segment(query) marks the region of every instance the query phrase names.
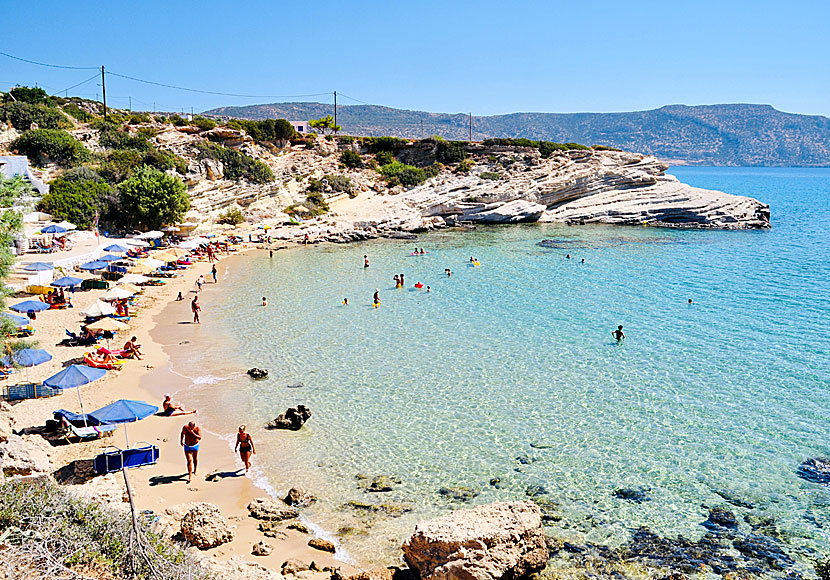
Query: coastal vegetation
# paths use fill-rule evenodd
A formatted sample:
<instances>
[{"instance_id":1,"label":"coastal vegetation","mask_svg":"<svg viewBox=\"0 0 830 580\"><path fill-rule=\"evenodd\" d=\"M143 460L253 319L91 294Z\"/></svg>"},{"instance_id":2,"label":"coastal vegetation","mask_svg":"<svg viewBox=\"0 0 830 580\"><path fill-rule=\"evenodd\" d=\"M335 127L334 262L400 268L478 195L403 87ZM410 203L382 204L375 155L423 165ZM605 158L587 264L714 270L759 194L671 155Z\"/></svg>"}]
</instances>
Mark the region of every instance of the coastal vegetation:
<instances>
[{"instance_id":1,"label":"coastal vegetation","mask_svg":"<svg viewBox=\"0 0 830 580\"><path fill-rule=\"evenodd\" d=\"M223 172L226 179L243 180L253 183L266 183L274 180L274 175L272 171L266 164L251 157L239 151L213 143L201 142L196 145L199 159L212 159L221 161L223 165Z\"/></svg>"},{"instance_id":2,"label":"coastal vegetation","mask_svg":"<svg viewBox=\"0 0 830 580\"><path fill-rule=\"evenodd\" d=\"M5 541L4 560L15 563L17 574L36 580L69 577L139 578L158 580L179 580L203 578L195 561L178 546L155 533L141 520L137 520L138 538L127 513L111 511L96 501L77 498L53 482L43 479L31 480L24 479L4 482L0 487L0 531Z\"/></svg>"},{"instance_id":3,"label":"coastal vegetation","mask_svg":"<svg viewBox=\"0 0 830 580\"><path fill-rule=\"evenodd\" d=\"M351 168L359 168L363 166L363 162L361 156L357 152L350 150L344 150L341 154L340 160L346 167Z\"/></svg>"},{"instance_id":4,"label":"coastal vegetation","mask_svg":"<svg viewBox=\"0 0 830 580\"><path fill-rule=\"evenodd\" d=\"M245 220L244 215L239 207L234 206L229 208L220 214L217 219L217 223L231 225L235 226L244 222Z\"/></svg>"},{"instance_id":5,"label":"coastal vegetation","mask_svg":"<svg viewBox=\"0 0 830 580\"><path fill-rule=\"evenodd\" d=\"M499 180L501 177L499 173L497 172L482 172L479 176L480 179L487 180Z\"/></svg>"},{"instance_id":6,"label":"coastal vegetation","mask_svg":"<svg viewBox=\"0 0 830 580\"><path fill-rule=\"evenodd\" d=\"M49 192L37 203L37 209L50 214L57 219L70 221L80 228L84 229L89 227L93 224L96 214L102 217L106 221L112 207L118 205L114 190L97 172L88 168L78 168L68 171L51 182Z\"/></svg>"},{"instance_id":7,"label":"coastal vegetation","mask_svg":"<svg viewBox=\"0 0 830 580\"><path fill-rule=\"evenodd\" d=\"M437 162L425 168L421 168L406 164L394 160L384 165L380 166L378 171L386 178L388 184L393 185L416 186L439 174L443 168L442 164Z\"/></svg>"},{"instance_id":8,"label":"coastal vegetation","mask_svg":"<svg viewBox=\"0 0 830 580\"><path fill-rule=\"evenodd\" d=\"M90 153L84 146L67 132L59 129L38 129L26 131L11 144L10 148L28 157L36 163L47 161L51 161L65 167L76 166L90 158Z\"/></svg>"},{"instance_id":9,"label":"coastal vegetation","mask_svg":"<svg viewBox=\"0 0 830 580\"><path fill-rule=\"evenodd\" d=\"M277 144L295 138L297 134L294 128L289 122L284 119L268 119L260 121L254 121L242 119L231 119L225 124L229 128L245 131L256 142L262 144Z\"/></svg>"},{"instance_id":10,"label":"coastal vegetation","mask_svg":"<svg viewBox=\"0 0 830 580\"><path fill-rule=\"evenodd\" d=\"M179 222L190 207L189 197L184 184L180 179L148 166L142 166L135 171L131 177L119 185L119 212L123 223L156 230L166 224Z\"/></svg>"},{"instance_id":11,"label":"coastal vegetation","mask_svg":"<svg viewBox=\"0 0 830 580\"><path fill-rule=\"evenodd\" d=\"M327 133L334 134L341 130L340 125L335 124L334 118L330 115L326 115L325 117L309 121L309 127L320 133Z\"/></svg>"}]
</instances>

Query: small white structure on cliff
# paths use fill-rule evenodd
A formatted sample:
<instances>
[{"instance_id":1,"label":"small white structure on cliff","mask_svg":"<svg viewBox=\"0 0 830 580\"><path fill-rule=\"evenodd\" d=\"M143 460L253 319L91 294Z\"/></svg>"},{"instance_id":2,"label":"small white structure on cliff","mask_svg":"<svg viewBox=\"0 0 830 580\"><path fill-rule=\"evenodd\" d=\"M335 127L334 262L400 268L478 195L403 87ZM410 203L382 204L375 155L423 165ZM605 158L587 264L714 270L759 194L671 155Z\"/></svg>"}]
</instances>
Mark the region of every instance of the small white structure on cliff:
<instances>
[{"instance_id":1,"label":"small white structure on cliff","mask_svg":"<svg viewBox=\"0 0 830 580\"><path fill-rule=\"evenodd\" d=\"M297 132L301 134L307 134L310 132L309 123L308 121L296 121L290 120L288 121Z\"/></svg>"}]
</instances>

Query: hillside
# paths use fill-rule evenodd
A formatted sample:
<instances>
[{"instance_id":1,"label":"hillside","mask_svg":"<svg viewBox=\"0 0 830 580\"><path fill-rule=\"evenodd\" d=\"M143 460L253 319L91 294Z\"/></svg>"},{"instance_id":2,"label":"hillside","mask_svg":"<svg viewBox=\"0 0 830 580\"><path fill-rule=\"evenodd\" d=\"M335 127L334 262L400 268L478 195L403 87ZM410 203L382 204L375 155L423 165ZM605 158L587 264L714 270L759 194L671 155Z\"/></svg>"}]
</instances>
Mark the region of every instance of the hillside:
<instances>
[{"instance_id":1,"label":"hillside","mask_svg":"<svg viewBox=\"0 0 830 580\"><path fill-rule=\"evenodd\" d=\"M653 110L617 113L517 113L493 116L473 117L473 139L478 140L497 137L523 138L605 145L654 156L672 163L727 166L830 166L830 118L780 112L769 105L727 104L699 106L672 105ZM344 133L356 135L389 135L411 138L419 138L435 134L448 139L467 139L469 118L466 114L446 114L404 110L372 105L338 106L338 121ZM204 114L251 119L282 118L293 120L315 119L332 113L332 105L316 103L276 103L241 107L223 107L211 110Z\"/></svg>"}]
</instances>

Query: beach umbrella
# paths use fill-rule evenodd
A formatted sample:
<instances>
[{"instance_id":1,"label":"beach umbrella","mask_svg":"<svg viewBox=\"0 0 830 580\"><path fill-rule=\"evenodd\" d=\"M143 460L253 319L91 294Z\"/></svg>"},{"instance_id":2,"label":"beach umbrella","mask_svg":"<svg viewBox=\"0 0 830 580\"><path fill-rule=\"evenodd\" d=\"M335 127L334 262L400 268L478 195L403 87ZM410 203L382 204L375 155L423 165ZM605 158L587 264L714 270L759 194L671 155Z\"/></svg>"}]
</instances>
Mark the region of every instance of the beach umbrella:
<instances>
[{"instance_id":1,"label":"beach umbrella","mask_svg":"<svg viewBox=\"0 0 830 580\"><path fill-rule=\"evenodd\" d=\"M82 279L69 276L65 276L60 278L59 278L52 282L50 286L59 287L73 287L82 284Z\"/></svg>"},{"instance_id":2,"label":"beach umbrella","mask_svg":"<svg viewBox=\"0 0 830 580\"><path fill-rule=\"evenodd\" d=\"M65 229L66 231L75 230L77 229L77 226L74 224L65 220L57 224L57 226L58 226Z\"/></svg>"},{"instance_id":3,"label":"beach umbrella","mask_svg":"<svg viewBox=\"0 0 830 580\"><path fill-rule=\"evenodd\" d=\"M27 313L34 312L38 312L50 309L50 305L46 303L41 301L32 300L28 300L17 304L10 306L10 309L19 312L23 312Z\"/></svg>"},{"instance_id":4,"label":"beach umbrella","mask_svg":"<svg viewBox=\"0 0 830 580\"><path fill-rule=\"evenodd\" d=\"M121 300L129 298L133 296L136 292L129 291L121 287L117 286L107 291L102 297L103 300L108 301L117 300Z\"/></svg>"},{"instance_id":5,"label":"beach umbrella","mask_svg":"<svg viewBox=\"0 0 830 580\"><path fill-rule=\"evenodd\" d=\"M178 259L189 255L189 252L185 249L173 247L166 249L163 253L174 257Z\"/></svg>"},{"instance_id":6,"label":"beach umbrella","mask_svg":"<svg viewBox=\"0 0 830 580\"><path fill-rule=\"evenodd\" d=\"M0 316L11 320L15 324L17 328L22 328L26 327L30 325L30 321L28 318L4 312L0 314Z\"/></svg>"},{"instance_id":7,"label":"beach umbrella","mask_svg":"<svg viewBox=\"0 0 830 580\"><path fill-rule=\"evenodd\" d=\"M44 380L43 384L49 387L63 389L78 388L78 397L81 413L84 419L85 426L87 425L86 416L84 413L81 395L79 387L97 380L105 376L107 370L94 368L86 365L70 365L58 373Z\"/></svg>"},{"instance_id":8,"label":"beach umbrella","mask_svg":"<svg viewBox=\"0 0 830 580\"><path fill-rule=\"evenodd\" d=\"M163 233L164 232L179 232L181 228L174 226L169 226L162 228Z\"/></svg>"},{"instance_id":9,"label":"beach umbrella","mask_svg":"<svg viewBox=\"0 0 830 580\"><path fill-rule=\"evenodd\" d=\"M95 300L97 301L85 309L82 313L85 316L89 318L95 318L104 316L108 316L115 313L115 308L110 304L100 300Z\"/></svg>"},{"instance_id":10,"label":"beach umbrella","mask_svg":"<svg viewBox=\"0 0 830 580\"><path fill-rule=\"evenodd\" d=\"M131 246L142 247L147 247L151 244L140 239L133 238L127 240L126 243Z\"/></svg>"},{"instance_id":11,"label":"beach umbrella","mask_svg":"<svg viewBox=\"0 0 830 580\"><path fill-rule=\"evenodd\" d=\"M51 264L42 262L36 262L25 265L23 269L25 271L46 271L53 270L54 266Z\"/></svg>"},{"instance_id":12,"label":"beach umbrella","mask_svg":"<svg viewBox=\"0 0 830 580\"><path fill-rule=\"evenodd\" d=\"M129 325L109 317L105 317L97 321L86 326L87 329L91 330L100 331L117 332L117 331L129 329Z\"/></svg>"},{"instance_id":13,"label":"beach umbrella","mask_svg":"<svg viewBox=\"0 0 830 580\"><path fill-rule=\"evenodd\" d=\"M122 245L118 244L112 244L104 248L104 251L111 252L120 253L124 253L128 251L128 248Z\"/></svg>"},{"instance_id":14,"label":"beach umbrella","mask_svg":"<svg viewBox=\"0 0 830 580\"><path fill-rule=\"evenodd\" d=\"M156 239L164 237L164 233L160 231L154 230L155 231L150 231L142 233L137 236L140 239Z\"/></svg>"},{"instance_id":15,"label":"beach umbrella","mask_svg":"<svg viewBox=\"0 0 830 580\"><path fill-rule=\"evenodd\" d=\"M20 366L29 367L40 365L52 359L52 357L49 353L41 349L27 348L19 351L9 356L3 357L0 362L7 367L15 364Z\"/></svg>"},{"instance_id":16,"label":"beach umbrella","mask_svg":"<svg viewBox=\"0 0 830 580\"><path fill-rule=\"evenodd\" d=\"M131 274L150 274L155 272L158 269L142 263L137 263L127 271Z\"/></svg>"},{"instance_id":17,"label":"beach umbrella","mask_svg":"<svg viewBox=\"0 0 830 580\"><path fill-rule=\"evenodd\" d=\"M123 282L119 281L118 287L133 293L133 294L137 294L143 292L143 289L128 282Z\"/></svg>"},{"instance_id":18,"label":"beach umbrella","mask_svg":"<svg viewBox=\"0 0 830 580\"><path fill-rule=\"evenodd\" d=\"M108 263L98 260L83 264L78 268L89 271L98 270L104 269L108 267Z\"/></svg>"},{"instance_id":19,"label":"beach umbrella","mask_svg":"<svg viewBox=\"0 0 830 580\"><path fill-rule=\"evenodd\" d=\"M46 233L53 234L60 233L64 233L68 230L66 228L56 225L52 224L45 227L41 229L41 233Z\"/></svg>"},{"instance_id":20,"label":"beach umbrella","mask_svg":"<svg viewBox=\"0 0 830 580\"><path fill-rule=\"evenodd\" d=\"M157 406L142 401L121 399L92 412L88 415L103 424L124 424L138 421L153 415L160 410ZM126 425L124 430L127 447L129 449L129 443Z\"/></svg>"},{"instance_id":21,"label":"beach umbrella","mask_svg":"<svg viewBox=\"0 0 830 580\"><path fill-rule=\"evenodd\" d=\"M147 258L139 262L145 265L154 268L158 268L165 265L166 262L153 258Z\"/></svg>"},{"instance_id":22,"label":"beach umbrella","mask_svg":"<svg viewBox=\"0 0 830 580\"><path fill-rule=\"evenodd\" d=\"M152 279L140 274L128 274L119 279L119 284L137 284L146 283Z\"/></svg>"},{"instance_id":23,"label":"beach umbrella","mask_svg":"<svg viewBox=\"0 0 830 580\"><path fill-rule=\"evenodd\" d=\"M42 364L51 360L52 356L43 349L27 348L14 353L10 356L3 357L0 361L4 366L9 367L16 365L26 367L26 381L29 382L28 368Z\"/></svg>"},{"instance_id":24,"label":"beach umbrella","mask_svg":"<svg viewBox=\"0 0 830 580\"><path fill-rule=\"evenodd\" d=\"M122 257L111 254L107 254L97 258L97 261L106 262L111 262L118 261L123 259Z\"/></svg>"}]
</instances>

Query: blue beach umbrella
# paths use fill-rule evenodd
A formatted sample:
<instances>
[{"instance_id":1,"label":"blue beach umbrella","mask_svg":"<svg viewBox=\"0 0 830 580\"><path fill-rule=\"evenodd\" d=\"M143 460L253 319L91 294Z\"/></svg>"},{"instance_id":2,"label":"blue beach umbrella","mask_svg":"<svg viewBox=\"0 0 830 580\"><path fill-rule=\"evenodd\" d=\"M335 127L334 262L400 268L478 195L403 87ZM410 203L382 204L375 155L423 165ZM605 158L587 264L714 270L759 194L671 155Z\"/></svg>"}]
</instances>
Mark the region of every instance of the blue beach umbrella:
<instances>
[{"instance_id":1,"label":"blue beach umbrella","mask_svg":"<svg viewBox=\"0 0 830 580\"><path fill-rule=\"evenodd\" d=\"M4 313L0 313L0 316L10 319L16 326L18 328L26 327L29 326L30 322L29 318L19 316L9 313L2 312Z\"/></svg>"},{"instance_id":2,"label":"blue beach umbrella","mask_svg":"<svg viewBox=\"0 0 830 580\"><path fill-rule=\"evenodd\" d=\"M10 306L10 309L19 312L29 313L32 312L38 312L50 309L50 305L44 302L33 300L28 300L17 304Z\"/></svg>"},{"instance_id":3,"label":"blue beach umbrella","mask_svg":"<svg viewBox=\"0 0 830 580\"><path fill-rule=\"evenodd\" d=\"M63 233L67 232L67 229L58 225L50 225L41 229L41 233L49 233L54 234L59 233Z\"/></svg>"},{"instance_id":4,"label":"blue beach umbrella","mask_svg":"<svg viewBox=\"0 0 830 580\"><path fill-rule=\"evenodd\" d=\"M126 400L122 399L108 405L90 413L89 415L103 424L115 424L136 422L157 413L159 409L157 406L142 401L134 400ZM129 443L126 426L125 427L125 438L129 449Z\"/></svg>"},{"instance_id":5,"label":"blue beach umbrella","mask_svg":"<svg viewBox=\"0 0 830 580\"><path fill-rule=\"evenodd\" d=\"M91 261L78 267L83 270L90 270L88 271L104 269L108 266L108 262L98 261Z\"/></svg>"},{"instance_id":6,"label":"blue beach umbrella","mask_svg":"<svg viewBox=\"0 0 830 580\"><path fill-rule=\"evenodd\" d=\"M82 284L82 279L69 276L65 276L57 279L50 284L51 286L58 287L73 287Z\"/></svg>"},{"instance_id":7,"label":"blue beach umbrella","mask_svg":"<svg viewBox=\"0 0 830 580\"><path fill-rule=\"evenodd\" d=\"M103 256L102 256L97 259L97 261L106 262L111 262L120 260L124 259L122 257L113 255L111 254L107 254Z\"/></svg>"},{"instance_id":8,"label":"blue beach umbrella","mask_svg":"<svg viewBox=\"0 0 830 580\"><path fill-rule=\"evenodd\" d=\"M117 244L112 244L112 245L105 247L104 250L108 252L124 253L128 251L128 248L124 246Z\"/></svg>"},{"instance_id":9,"label":"blue beach umbrella","mask_svg":"<svg viewBox=\"0 0 830 580\"><path fill-rule=\"evenodd\" d=\"M23 269L25 271L47 271L55 269L52 264L41 262L37 262L26 265Z\"/></svg>"},{"instance_id":10,"label":"blue beach umbrella","mask_svg":"<svg viewBox=\"0 0 830 580\"><path fill-rule=\"evenodd\" d=\"M58 373L44 380L43 384L50 387L62 389L78 388L78 397L81 413L84 418L85 426L86 424L86 416L84 413L82 401L79 387L97 380L105 376L107 370L94 368L86 365L70 365Z\"/></svg>"},{"instance_id":11,"label":"blue beach umbrella","mask_svg":"<svg viewBox=\"0 0 830 580\"><path fill-rule=\"evenodd\" d=\"M15 364L26 367L30 367L39 365L49 361L53 358L49 353L41 349L26 348L19 351L9 356L3 357L0 361L4 366L11 366Z\"/></svg>"}]
</instances>

